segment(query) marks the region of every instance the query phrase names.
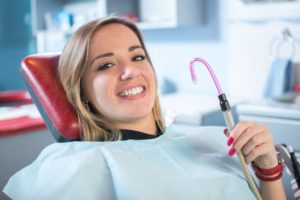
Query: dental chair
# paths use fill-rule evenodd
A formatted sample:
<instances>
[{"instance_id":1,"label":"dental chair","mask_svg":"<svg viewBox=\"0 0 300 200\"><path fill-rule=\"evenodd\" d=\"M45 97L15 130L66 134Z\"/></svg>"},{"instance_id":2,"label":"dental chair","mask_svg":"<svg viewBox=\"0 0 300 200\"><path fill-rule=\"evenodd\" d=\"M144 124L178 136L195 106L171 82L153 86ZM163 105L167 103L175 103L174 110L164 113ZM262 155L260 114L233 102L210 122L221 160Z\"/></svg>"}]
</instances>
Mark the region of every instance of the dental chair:
<instances>
[{"instance_id":1,"label":"dental chair","mask_svg":"<svg viewBox=\"0 0 300 200\"><path fill-rule=\"evenodd\" d=\"M77 116L73 108L69 103L65 94L64 90L61 85L57 75L57 65L58 67L59 54L52 53L54 54L39 54L31 55L23 59L21 65L21 73L24 80L26 86L31 96L47 126L50 130L57 142L63 142L80 140L80 132L78 120Z\"/></svg>"},{"instance_id":2,"label":"dental chair","mask_svg":"<svg viewBox=\"0 0 300 200\"><path fill-rule=\"evenodd\" d=\"M75 111L67 99L66 95L57 75L57 70L59 57L59 53L54 53L50 54L39 54L31 55L23 59L21 66L21 73L27 88L43 119L57 142L61 142L80 141L80 131L78 119ZM277 145L278 149L284 152L282 145ZM287 163L291 163L289 156L285 156L284 159L288 160ZM289 188L290 186L284 186Z\"/></svg>"}]
</instances>

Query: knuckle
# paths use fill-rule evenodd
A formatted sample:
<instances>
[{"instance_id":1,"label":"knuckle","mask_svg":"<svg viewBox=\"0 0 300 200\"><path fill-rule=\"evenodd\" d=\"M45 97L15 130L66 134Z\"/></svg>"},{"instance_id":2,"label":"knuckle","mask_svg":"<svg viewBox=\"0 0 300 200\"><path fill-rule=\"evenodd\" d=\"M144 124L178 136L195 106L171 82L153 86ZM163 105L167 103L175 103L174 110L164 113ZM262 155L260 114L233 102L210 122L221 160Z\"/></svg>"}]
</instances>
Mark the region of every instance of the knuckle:
<instances>
[{"instance_id":1,"label":"knuckle","mask_svg":"<svg viewBox=\"0 0 300 200\"><path fill-rule=\"evenodd\" d=\"M244 126L248 126L254 123L250 121L241 121L240 124Z\"/></svg>"},{"instance_id":2,"label":"knuckle","mask_svg":"<svg viewBox=\"0 0 300 200\"><path fill-rule=\"evenodd\" d=\"M254 127L250 127L246 129L246 134L250 134L254 132Z\"/></svg>"},{"instance_id":3,"label":"knuckle","mask_svg":"<svg viewBox=\"0 0 300 200\"><path fill-rule=\"evenodd\" d=\"M249 157L250 155L253 160L257 157L258 153L258 150L255 148L254 148L249 155Z\"/></svg>"},{"instance_id":4,"label":"knuckle","mask_svg":"<svg viewBox=\"0 0 300 200\"><path fill-rule=\"evenodd\" d=\"M260 141L260 137L257 135L253 136L250 140L250 143L256 146Z\"/></svg>"},{"instance_id":5,"label":"knuckle","mask_svg":"<svg viewBox=\"0 0 300 200\"><path fill-rule=\"evenodd\" d=\"M267 134L267 139L271 141L273 141L273 135L270 133Z\"/></svg>"},{"instance_id":6,"label":"knuckle","mask_svg":"<svg viewBox=\"0 0 300 200\"><path fill-rule=\"evenodd\" d=\"M248 122L246 121L240 121L239 123L240 125L244 125Z\"/></svg>"},{"instance_id":7,"label":"knuckle","mask_svg":"<svg viewBox=\"0 0 300 200\"><path fill-rule=\"evenodd\" d=\"M270 143L269 143L267 147L271 152L275 152L275 154L277 154L276 151L275 146L272 142Z\"/></svg>"},{"instance_id":8,"label":"knuckle","mask_svg":"<svg viewBox=\"0 0 300 200\"><path fill-rule=\"evenodd\" d=\"M253 121L247 121L247 125L249 126L253 126L257 124Z\"/></svg>"},{"instance_id":9,"label":"knuckle","mask_svg":"<svg viewBox=\"0 0 300 200\"><path fill-rule=\"evenodd\" d=\"M264 132L268 132L268 127L267 126L263 124L259 124L259 128Z\"/></svg>"},{"instance_id":10,"label":"knuckle","mask_svg":"<svg viewBox=\"0 0 300 200\"><path fill-rule=\"evenodd\" d=\"M272 143L273 143L273 136L274 135L270 134L268 136L269 141Z\"/></svg>"},{"instance_id":11,"label":"knuckle","mask_svg":"<svg viewBox=\"0 0 300 200\"><path fill-rule=\"evenodd\" d=\"M243 155L245 155L245 157L248 153L246 146L245 148L244 146L241 150Z\"/></svg>"},{"instance_id":12,"label":"knuckle","mask_svg":"<svg viewBox=\"0 0 300 200\"><path fill-rule=\"evenodd\" d=\"M268 129L267 125L263 124L260 124L261 127L266 130Z\"/></svg>"},{"instance_id":13,"label":"knuckle","mask_svg":"<svg viewBox=\"0 0 300 200\"><path fill-rule=\"evenodd\" d=\"M247 164L248 164L255 159L252 158L252 155L248 154L250 155L245 156L245 160Z\"/></svg>"}]
</instances>

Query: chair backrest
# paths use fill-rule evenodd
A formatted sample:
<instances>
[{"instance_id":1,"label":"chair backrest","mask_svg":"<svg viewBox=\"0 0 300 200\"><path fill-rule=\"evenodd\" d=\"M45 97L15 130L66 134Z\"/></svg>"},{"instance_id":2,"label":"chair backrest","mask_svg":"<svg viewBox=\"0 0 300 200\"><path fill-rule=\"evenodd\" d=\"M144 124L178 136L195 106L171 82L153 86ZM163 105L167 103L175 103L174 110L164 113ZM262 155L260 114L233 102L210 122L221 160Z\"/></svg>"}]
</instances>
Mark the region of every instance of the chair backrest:
<instances>
[{"instance_id":1,"label":"chair backrest","mask_svg":"<svg viewBox=\"0 0 300 200\"><path fill-rule=\"evenodd\" d=\"M76 140L80 140L80 131L78 119L77 115L72 106L68 101L64 90L58 78L57 69L59 57L59 53L52 53L50 54L39 54L31 55L23 59L21 65L21 73L24 80L26 86L30 94L40 113L54 137L58 142L72 141Z\"/></svg>"}]
</instances>

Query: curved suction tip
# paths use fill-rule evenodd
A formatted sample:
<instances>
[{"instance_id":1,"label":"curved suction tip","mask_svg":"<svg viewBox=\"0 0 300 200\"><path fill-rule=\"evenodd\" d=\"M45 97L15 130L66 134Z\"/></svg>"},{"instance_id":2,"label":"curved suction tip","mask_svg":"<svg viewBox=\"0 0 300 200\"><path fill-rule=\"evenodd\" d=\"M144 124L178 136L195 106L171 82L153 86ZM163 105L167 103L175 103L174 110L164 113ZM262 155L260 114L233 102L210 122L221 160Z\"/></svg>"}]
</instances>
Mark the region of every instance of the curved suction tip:
<instances>
[{"instance_id":1,"label":"curved suction tip","mask_svg":"<svg viewBox=\"0 0 300 200\"><path fill-rule=\"evenodd\" d=\"M208 63L208 62L201 58L196 58L190 62L190 67L189 65L190 69L191 77L194 84L197 84L197 80L194 68L194 63L196 62L200 62L204 64L204 65L208 70L209 71L212 78L214 82L216 87L219 94L219 95L222 94L222 91L218 81L212 69Z\"/></svg>"}]
</instances>

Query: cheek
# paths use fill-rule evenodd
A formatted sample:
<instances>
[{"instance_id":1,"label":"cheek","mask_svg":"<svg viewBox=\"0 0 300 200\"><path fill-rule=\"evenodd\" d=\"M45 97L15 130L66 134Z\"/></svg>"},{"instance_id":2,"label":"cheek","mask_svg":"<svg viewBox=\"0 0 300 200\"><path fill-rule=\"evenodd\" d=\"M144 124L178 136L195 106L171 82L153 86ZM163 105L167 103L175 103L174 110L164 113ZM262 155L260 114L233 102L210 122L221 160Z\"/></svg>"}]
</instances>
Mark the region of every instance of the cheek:
<instances>
[{"instance_id":1,"label":"cheek","mask_svg":"<svg viewBox=\"0 0 300 200\"><path fill-rule=\"evenodd\" d=\"M90 80L87 90L89 95L89 99L94 106L99 110L102 106L101 105L105 103L107 100L109 93L109 91L108 93L111 84L108 83L110 82L105 80L108 80L104 77L94 77Z\"/></svg>"},{"instance_id":2,"label":"cheek","mask_svg":"<svg viewBox=\"0 0 300 200\"><path fill-rule=\"evenodd\" d=\"M111 86L110 81L106 81L106 78L104 77L98 77L93 80L92 85L93 95L94 93L96 97L106 96L107 95L107 91L109 91L109 87Z\"/></svg>"}]
</instances>

